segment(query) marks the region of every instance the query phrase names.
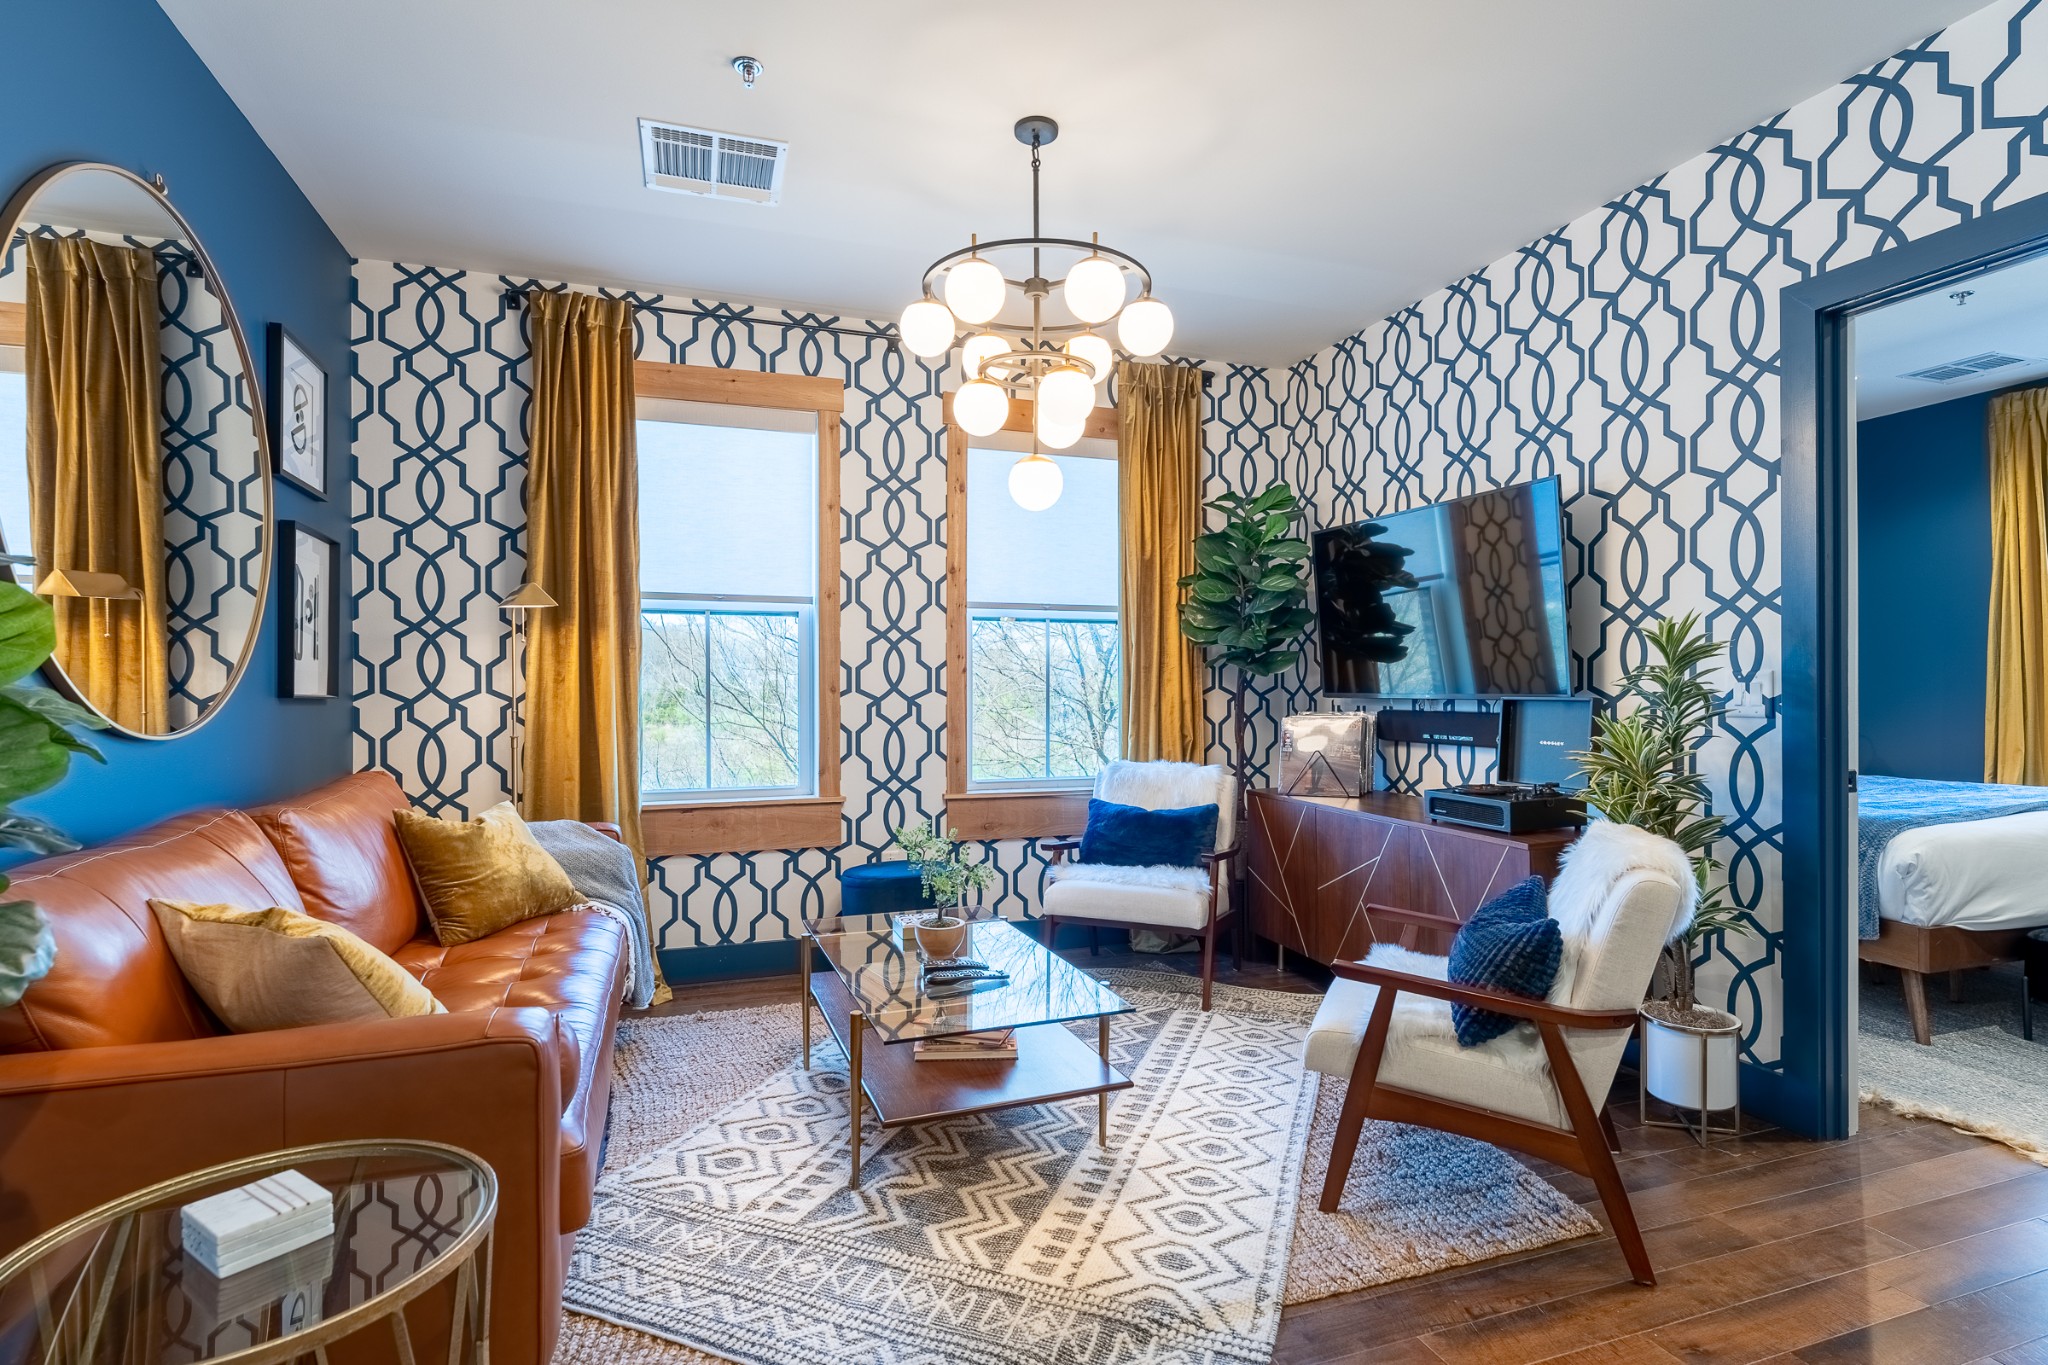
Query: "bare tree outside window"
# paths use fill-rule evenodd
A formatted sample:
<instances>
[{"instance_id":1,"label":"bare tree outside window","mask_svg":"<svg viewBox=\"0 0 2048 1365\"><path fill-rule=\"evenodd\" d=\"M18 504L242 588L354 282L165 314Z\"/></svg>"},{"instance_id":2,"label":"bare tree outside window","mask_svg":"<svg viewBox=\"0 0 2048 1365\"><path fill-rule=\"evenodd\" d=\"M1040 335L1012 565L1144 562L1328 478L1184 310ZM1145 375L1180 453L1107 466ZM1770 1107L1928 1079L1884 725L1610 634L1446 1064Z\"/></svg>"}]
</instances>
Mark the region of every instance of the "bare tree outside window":
<instances>
[{"instance_id":1,"label":"bare tree outside window","mask_svg":"<svg viewBox=\"0 0 2048 1365\"><path fill-rule=\"evenodd\" d=\"M797 785L802 768L800 712L802 651L801 620L795 612L757 613L656 609L643 611L642 703L642 787L651 791L779 788Z\"/></svg>"},{"instance_id":2,"label":"bare tree outside window","mask_svg":"<svg viewBox=\"0 0 2048 1365\"><path fill-rule=\"evenodd\" d=\"M977 613L970 617L970 754L973 781L1088 779L1117 755L1120 747L1119 633L1115 618L1058 616L1004 616Z\"/></svg>"}]
</instances>

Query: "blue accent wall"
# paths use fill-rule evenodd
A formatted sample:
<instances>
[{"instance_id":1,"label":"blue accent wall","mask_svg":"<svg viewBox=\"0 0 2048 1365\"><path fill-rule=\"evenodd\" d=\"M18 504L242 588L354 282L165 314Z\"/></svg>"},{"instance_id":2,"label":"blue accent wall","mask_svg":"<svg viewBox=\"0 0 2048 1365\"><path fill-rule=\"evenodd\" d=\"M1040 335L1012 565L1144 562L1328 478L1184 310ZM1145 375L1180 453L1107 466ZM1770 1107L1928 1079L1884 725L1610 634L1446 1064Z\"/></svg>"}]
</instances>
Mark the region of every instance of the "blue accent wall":
<instances>
[{"instance_id":1,"label":"blue accent wall","mask_svg":"<svg viewBox=\"0 0 2048 1365\"><path fill-rule=\"evenodd\" d=\"M1857 431L1859 769L1869 773L1947 781L1982 782L1988 606L1991 586L1989 461L1986 429L1990 392L1860 422Z\"/></svg>"},{"instance_id":2,"label":"blue accent wall","mask_svg":"<svg viewBox=\"0 0 2048 1365\"><path fill-rule=\"evenodd\" d=\"M305 521L349 548L348 321L351 261L340 243L163 11L151 0L63 0L10 7L8 77L0 83L0 193L8 193L40 168L65 161L103 161L167 180L169 193L214 258L247 332L258 378L266 366L265 330L272 321L282 322L328 371L329 499L322 501L280 484L275 495L277 517ZM278 698L278 614L274 577L256 652L235 693L216 716L191 736L153 742L105 737L106 767L79 762L63 786L22 804L89 843L200 805L247 805L301 790L350 769L353 706L348 700L288 701ZM345 584L339 607L351 610Z\"/></svg>"}]
</instances>

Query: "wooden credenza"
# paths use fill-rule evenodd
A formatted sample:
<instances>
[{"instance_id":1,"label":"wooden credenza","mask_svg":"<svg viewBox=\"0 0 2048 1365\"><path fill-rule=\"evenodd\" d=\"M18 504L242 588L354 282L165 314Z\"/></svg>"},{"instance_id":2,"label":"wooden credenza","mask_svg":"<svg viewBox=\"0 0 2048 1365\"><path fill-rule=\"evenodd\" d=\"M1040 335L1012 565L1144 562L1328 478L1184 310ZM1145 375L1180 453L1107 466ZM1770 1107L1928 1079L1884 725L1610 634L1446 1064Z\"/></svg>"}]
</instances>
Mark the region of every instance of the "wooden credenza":
<instances>
[{"instance_id":1,"label":"wooden credenza","mask_svg":"<svg viewBox=\"0 0 2048 1365\"><path fill-rule=\"evenodd\" d=\"M1431 952L1444 952L1455 929L1487 899L1532 874L1554 879L1561 853L1578 835L1573 829L1510 835L1428 821L1420 797L1377 792L1357 799L1308 798L1255 789L1251 794L1245 856L1252 932L1321 963L1362 958L1379 939L1364 910L1373 903L1444 917L1446 929L1433 943L1419 938L1412 946ZM1400 941L1400 933L1389 925L1385 941Z\"/></svg>"}]
</instances>

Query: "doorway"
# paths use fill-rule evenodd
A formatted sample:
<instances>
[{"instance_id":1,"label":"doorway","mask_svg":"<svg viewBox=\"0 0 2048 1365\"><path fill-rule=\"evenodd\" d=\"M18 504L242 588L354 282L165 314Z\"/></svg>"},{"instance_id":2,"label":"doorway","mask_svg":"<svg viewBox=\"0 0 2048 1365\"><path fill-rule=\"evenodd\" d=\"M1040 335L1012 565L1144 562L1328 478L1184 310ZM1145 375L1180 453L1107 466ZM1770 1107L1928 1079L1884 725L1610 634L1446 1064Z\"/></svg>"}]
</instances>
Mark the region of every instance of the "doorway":
<instances>
[{"instance_id":1,"label":"doorway","mask_svg":"<svg viewBox=\"0 0 2048 1365\"><path fill-rule=\"evenodd\" d=\"M1954 307L1951 296L2048 250L2048 197L2022 203L1789 287L1781 295L1784 576L1784 710L1785 1044L1779 1118L1796 1129L1820 1137L1844 1137L1854 1130L1861 1077L1859 963L1864 956L1858 860L1859 686L1856 332L1862 323L1884 333L1883 309Z\"/></svg>"}]
</instances>

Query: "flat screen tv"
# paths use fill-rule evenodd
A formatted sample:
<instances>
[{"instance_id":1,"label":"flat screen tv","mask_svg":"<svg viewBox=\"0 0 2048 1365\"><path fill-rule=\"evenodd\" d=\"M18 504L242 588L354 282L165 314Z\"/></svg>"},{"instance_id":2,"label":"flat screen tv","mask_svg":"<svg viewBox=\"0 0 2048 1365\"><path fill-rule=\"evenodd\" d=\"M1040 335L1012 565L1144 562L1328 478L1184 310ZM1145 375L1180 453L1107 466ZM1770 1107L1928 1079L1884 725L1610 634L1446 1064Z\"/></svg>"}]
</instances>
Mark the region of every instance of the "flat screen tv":
<instances>
[{"instance_id":1,"label":"flat screen tv","mask_svg":"<svg viewBox=\"0 0 2048 1365\"><path fill-rule=\"evenodd\" d=\"M1457 698L1568 695L1571 683L1562 556L1560 482L1553 477L1316 532L1312 541L1319 652L1325 693L1348 697Z\"/></svg>"}]
</instances>

